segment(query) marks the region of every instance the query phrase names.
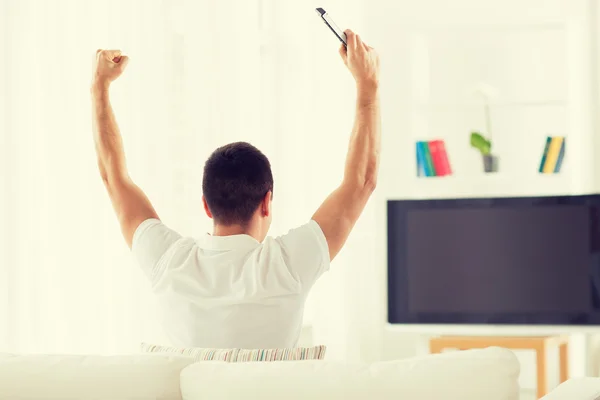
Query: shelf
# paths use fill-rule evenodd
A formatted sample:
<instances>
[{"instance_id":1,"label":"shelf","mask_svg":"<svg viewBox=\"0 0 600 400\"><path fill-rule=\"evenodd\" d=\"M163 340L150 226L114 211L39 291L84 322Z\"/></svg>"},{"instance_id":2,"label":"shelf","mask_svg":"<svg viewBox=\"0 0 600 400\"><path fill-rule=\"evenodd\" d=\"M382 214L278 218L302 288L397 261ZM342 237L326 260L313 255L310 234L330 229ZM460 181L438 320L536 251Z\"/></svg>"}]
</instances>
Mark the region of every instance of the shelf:
<instances>
[{"instance_id":1,"label":"shelf","mask_svg":"<svg viewBox=\"0 0 600 400\"><path fill-rule=\"evenodd\" d=\"M410 107L417 110L430 112L435 111L452 111L470 109L481 110L485 105L481 102L459 103L456 102L452 103L435 102L429 103L417 103L407 104L406 107ZM490 102L489 106L492 110L500 108L513 108L536 107L567 107L569 102L558 100L550 100L548 101L526 101L504 102Z\"/></svg>"},{"instance_id":2,"label":"shelf","mask_svg":"<svg viewBox=\"0 0 600 400\"><path fill-rule=\"evenodd\" d=\"M399 333L410 333L424 335L432 335L436 336L445 335L482 335L523 336L540 336L564 334L569 335L576 334L580 335L591 334L597 334L600 330L597 326L568 326L562 325L558 326L546 325L514 325L472 324L396 324L386 323L385 329L390 332Z\"/></svg>"},{"instance_id":3,"label":"shelf","mask_svg":"<svg viewBox=\"0 0 600 400\"><path fill-rule=\"evenodd\" d=\"M511 175L499 173L492 173L470 176L420 177L414 177L403 184L388 192L387 199L417 199L491 197L513 197L579 194L584 194L586 190L575 190L572 179L567 174L540 174L518 177Z\"/></svg>"}]
</instances>

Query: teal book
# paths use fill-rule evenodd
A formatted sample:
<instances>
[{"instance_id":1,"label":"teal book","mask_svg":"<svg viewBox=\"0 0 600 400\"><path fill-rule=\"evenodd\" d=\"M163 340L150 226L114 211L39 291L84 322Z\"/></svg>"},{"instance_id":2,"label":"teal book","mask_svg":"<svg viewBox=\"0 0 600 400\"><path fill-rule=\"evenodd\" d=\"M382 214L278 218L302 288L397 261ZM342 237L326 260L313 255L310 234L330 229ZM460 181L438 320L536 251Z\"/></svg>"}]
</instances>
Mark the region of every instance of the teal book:
<instances>
[{"instance_id":1,"label":"teal book","mask_svg":"<svg viewBox=\"0 0 600 400\"><path fill-rule=\"evenodd\" d=\"M419 141L418 144L421 152L422 152L424 160L424 166L425 176L429 177L434 176L435 176L435 171L431 155L429 148L428 142Z\"/></svg>"},{"instance_id":2,"label":"teal book","mask_svg":"<svg viewBox=\"0 0 600 400\"><path fill-rule=\"evenodd\" d=\"M560 172L560 171L563 161L565 155L566 147L566 139L567 138L563 139L559 153L554 171L554 173L556 173Z\"/></svg>"},{"instance_id":3,"label":"teal book","mask_svg":"<svg viewBox=\"0 0 600 400\"><path fill-rule=\"evenodd\" d=\"M548 136L546 142L542 156L541 161L539 168L539 172L542 173L543 173L545 163L546 163L548 151L549 151L550 145L552 141L552 137Z\"/></svg>"},{"instance_id":4,"label":"teal book","mask_svg":"<svg viewBox=\"0 0 600 400\"><path fill-rule=\"evenodd\" d=\"M420 177L426 176L425 169L425 156L423 152L421 147L420 142L416 142L416 149L417 171L417 176Z\"/></svg>"}]
</instances>

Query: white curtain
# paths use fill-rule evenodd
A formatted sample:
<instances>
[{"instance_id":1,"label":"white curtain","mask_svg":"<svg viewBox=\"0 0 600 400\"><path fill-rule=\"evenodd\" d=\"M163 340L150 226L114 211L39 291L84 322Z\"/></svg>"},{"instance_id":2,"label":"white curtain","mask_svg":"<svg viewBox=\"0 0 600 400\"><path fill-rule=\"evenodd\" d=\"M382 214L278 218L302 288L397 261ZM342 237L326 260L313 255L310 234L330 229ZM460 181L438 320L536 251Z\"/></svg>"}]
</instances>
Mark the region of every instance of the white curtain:
<instances>
[{"instance_id":1,"label":"white curtain","mask_svg":"<svg viewBox=\"0 0 600 400\"><path fill-rule=\"evenodd\" d=\"M93 56L96 48L121 48L131 54L132 62L124 78L115 85L114 104L123 133L132 174L151 196L159 209L169 209L174 195L165 186L172 172L168 163L169 136L177 126L178 116L170 106L177 94L171 80L178 60L169 53L171 37L162 2L157 0L133 1L5 0L3 32L6 47L2 53L4 94L3 159L3 212L2 228L5 247L1 254L0 278L4 288L0 318L1 349L30 352L117 352L129 350L146 334L153 332L151 299L142 276L132 265L131 257L122 239L109 202L98 176L90 127L90 107L89 88Z\"/></svg>"},{"instance_id":2,"label":"white curtain","mask_svg":"<svg viewBox=\"0 0 600 400\"><path fill-rule=\"evenodd\" d=\"M106 0L102 2L74 0L3 0L0 19L0 87L0 219L0 352L118 353L136 351L140 340L161 341L162 336L153 297L123 240L97 171L91 132L89 90L92 57L97 48L121 48L132 58L127 71L114 85L113 104L123 135L131 174L153 202L162 219L185 235L200 235L212 228L201 207L201 179L204 160L217 146L236 140L248 141L262 149L271 160L275 176L274 223L271 234L279 234L306 221L341 178L348 137L352 124L354 95L351 79L338 58L336 40L314 14L314 6L332 7L337 20L351 22L360 30L360 1L331 0L324 3L284 0ZM363 272L353 270L353 251L345 251L334 264L331 271L316 288L307 308L306 321L313 329L315 342L328 344L333 358L344 358L359 346L356 314L362 301L355 296Z\"/></svg>"}]
</instances>

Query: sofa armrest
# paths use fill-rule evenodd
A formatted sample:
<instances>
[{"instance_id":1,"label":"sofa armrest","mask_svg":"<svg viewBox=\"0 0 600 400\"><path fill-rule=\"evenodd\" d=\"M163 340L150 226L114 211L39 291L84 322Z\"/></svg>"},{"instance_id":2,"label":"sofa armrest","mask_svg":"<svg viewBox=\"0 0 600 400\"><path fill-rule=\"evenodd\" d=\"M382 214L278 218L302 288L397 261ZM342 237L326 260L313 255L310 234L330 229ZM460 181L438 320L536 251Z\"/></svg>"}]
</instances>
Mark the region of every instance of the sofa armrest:
<instances>
[{"instance_id":1,"label":"sofa armrest","mask_svg":"<svg viewBox=\"0 0 600 400\"><path fill-rule=\"evenodd\" d=\"M587 378L583 378L571 379L563 383L550 393L542 398L542 400L600 400L600 378L595 378L589 377Z\"/></svg>"}]
</instances>

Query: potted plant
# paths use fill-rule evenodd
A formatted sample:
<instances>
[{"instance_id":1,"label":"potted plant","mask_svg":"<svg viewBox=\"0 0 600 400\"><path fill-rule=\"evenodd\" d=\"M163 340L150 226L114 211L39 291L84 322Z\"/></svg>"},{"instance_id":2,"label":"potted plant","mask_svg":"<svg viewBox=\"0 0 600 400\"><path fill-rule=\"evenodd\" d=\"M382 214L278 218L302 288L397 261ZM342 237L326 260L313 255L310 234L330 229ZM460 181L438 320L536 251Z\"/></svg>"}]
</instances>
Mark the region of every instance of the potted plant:
<instances>
[{"instance_id":1,"label":"potted plant","mask_svg":"<svg viewBox=\"0 0 600 400\"><path fill-rule=\"evenodd\" d=\"M491 154L492 146L491 138L487 138L483 136L480 132L472 131L470 138L470 143L472 147L480 151L483 160L484 172L488 173L493 172L498 172L498 157Z\"/></svg>"},{"instance_id":2,"label":"potted plant","mask_svg":"<svg viewBox=\"0 0 600 400\"><path fill-rule=\"evenodd\" d=\"M470 143L472 147L480 151L483 160L484 172L488 173L493 172L498 172L499 162L498 157L492 153L492 135L489 99L496 95L496 90L492 87L482 83L478 87L474 92L482 97L484 104L484 111L485 123L488 137L486 137L480 132L476 131L472 131L470 137Z\"/></svg>"}]
</instances>

